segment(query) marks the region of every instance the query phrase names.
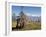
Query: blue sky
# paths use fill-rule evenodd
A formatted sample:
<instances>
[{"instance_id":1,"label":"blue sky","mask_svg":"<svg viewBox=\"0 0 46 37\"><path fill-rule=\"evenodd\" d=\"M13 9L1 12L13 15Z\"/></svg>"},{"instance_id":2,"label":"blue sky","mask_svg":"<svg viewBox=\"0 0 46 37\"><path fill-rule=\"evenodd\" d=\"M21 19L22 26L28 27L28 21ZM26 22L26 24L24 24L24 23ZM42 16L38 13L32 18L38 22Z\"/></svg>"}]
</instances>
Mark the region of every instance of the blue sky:
<instances>
[{"instance_id":1,"label":"blue sky","mask_svg":"<svg viewBox=\"0 0 46 37\"><path fill-rule=\"evenodd\" d=\"M22 10L23 10L24 13L28 16L40 16L41 14L41 7L33 7L29 6L31 7L27 6L22 6L24 7L20 6L12 6L12 15L14 12L17 17L21 11ZM22 8L23 8L24 9L22 9Z\"/></svg>"}]
</instances>

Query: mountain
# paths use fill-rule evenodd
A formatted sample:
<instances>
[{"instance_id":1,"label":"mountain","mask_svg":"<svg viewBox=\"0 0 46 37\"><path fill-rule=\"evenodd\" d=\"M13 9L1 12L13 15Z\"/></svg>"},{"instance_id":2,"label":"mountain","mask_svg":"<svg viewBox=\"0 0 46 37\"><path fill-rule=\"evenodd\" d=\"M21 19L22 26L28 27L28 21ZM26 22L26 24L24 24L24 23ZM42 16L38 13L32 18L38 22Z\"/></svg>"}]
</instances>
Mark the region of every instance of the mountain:
<instances>
[{"instance_id":1,"label":"mountain","mask_svg":"<svg viewBox=\"0 0 46 37\"><path fill-rule=\"evenodd\" d=\"M28 20L36 21L40 20L38 21L41 21L41 16L37 17L39 16L28 16Z\"/></svg>"},{"instance_id":2,"label":"mountain","mask_svg":"<svg viewBox=\"0 0 46 37\"><path fill-rule=\"evenodd\" d=\"M37 17L39 16L27 16L27 18L30 22L30 20L33 21L41 21L41 16ZM16 20L16 19L21 17L18 16L16 16L14 17L11 18L14 19Z\"/></svg>"}]
</instances>

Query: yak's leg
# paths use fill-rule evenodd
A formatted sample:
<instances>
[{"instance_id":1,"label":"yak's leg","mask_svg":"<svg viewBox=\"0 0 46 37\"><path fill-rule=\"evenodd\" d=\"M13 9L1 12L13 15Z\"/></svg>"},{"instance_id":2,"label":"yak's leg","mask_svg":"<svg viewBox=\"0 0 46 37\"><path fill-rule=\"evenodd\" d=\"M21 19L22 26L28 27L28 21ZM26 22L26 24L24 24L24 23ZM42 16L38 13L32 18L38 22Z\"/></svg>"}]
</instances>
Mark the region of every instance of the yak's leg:
<instances>
[{"instance_id":1,"label":"yak's leg","mask_svg":"<svg viewBox=\"0 0 46 37\"><path fill-rule=\"evenodd\" d=\"M20 23L20 28L22 29L24 27L24 23Z\"/></svg>"},{"instance_id":2,"label":"yak's leg","mask_svg":"<svg viewBox=\"0 0 46 37\"><path fill-rule=\"evenodd\" d=\"M17 21L16 29L19 29L19 25L18 27L19 22Z\"/></svg>"},{"instance_id":3,"label":"yak's leg","mask_svg":"<svg viewBox=\"0 0 46 37\"><path fill-rule=\"evenodd\" d=\"M22 29L24 27L24 23L22 23Z\"/></svg>"}]
</instances>

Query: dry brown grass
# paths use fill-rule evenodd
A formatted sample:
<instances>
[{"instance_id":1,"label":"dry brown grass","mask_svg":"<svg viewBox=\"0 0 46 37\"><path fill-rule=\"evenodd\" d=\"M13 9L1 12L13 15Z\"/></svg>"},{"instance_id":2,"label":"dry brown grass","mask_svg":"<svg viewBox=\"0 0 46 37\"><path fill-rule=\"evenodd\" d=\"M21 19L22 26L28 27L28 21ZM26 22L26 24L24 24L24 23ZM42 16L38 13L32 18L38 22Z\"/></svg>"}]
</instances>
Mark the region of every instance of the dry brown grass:
<instances>
[{"instance_id":1,"label":"dry brown grass","mask_svg":"<svg viewBox=\"0 0 46 37\"><path fill-rule=\"evenodd\" d=\"M41 28L41 23L39 22L28 22L27 25L23 26L25 27L19 30L40 30ZM17 25L16 21L13 21L12 23L12 27L16 27L16 23Z\"/></svg>"}]
</instances>

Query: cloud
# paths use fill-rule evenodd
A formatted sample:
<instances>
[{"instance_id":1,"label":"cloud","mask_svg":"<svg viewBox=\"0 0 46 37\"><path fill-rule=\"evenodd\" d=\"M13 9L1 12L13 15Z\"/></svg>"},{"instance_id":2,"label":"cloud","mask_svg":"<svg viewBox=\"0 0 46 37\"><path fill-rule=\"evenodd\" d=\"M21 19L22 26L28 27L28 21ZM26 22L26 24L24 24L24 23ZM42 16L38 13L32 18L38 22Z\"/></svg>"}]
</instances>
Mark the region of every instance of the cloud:
<instances>
[{"instance_id":1,"label":"cloud","mask_svg":"<svg viewBox=\"0 0 46 37\"><path fill-rule=\"evenodd\" d=\"M37 15L29 13L24 13L28 16L34 16L39 17L41 15Z\"/></svg>"},{"instance_id":2,"label":"cloud","mask_svg":"<svg viewBox=\"0 0 46 37\"><path fill-rule=\"evenodd\" d=\"M41 15L31 15L34 16L39 17Z\"/></svg>"},{"instance_id":3,"label":"cloud","mask_svg":"<svg viewBox=\"0 0 46 37\"><path fill-rule=\"evenodd\" d=\"M29 13L24 13L28 16L31 16L31 14Z\"/></svg>"}]
</instances>

